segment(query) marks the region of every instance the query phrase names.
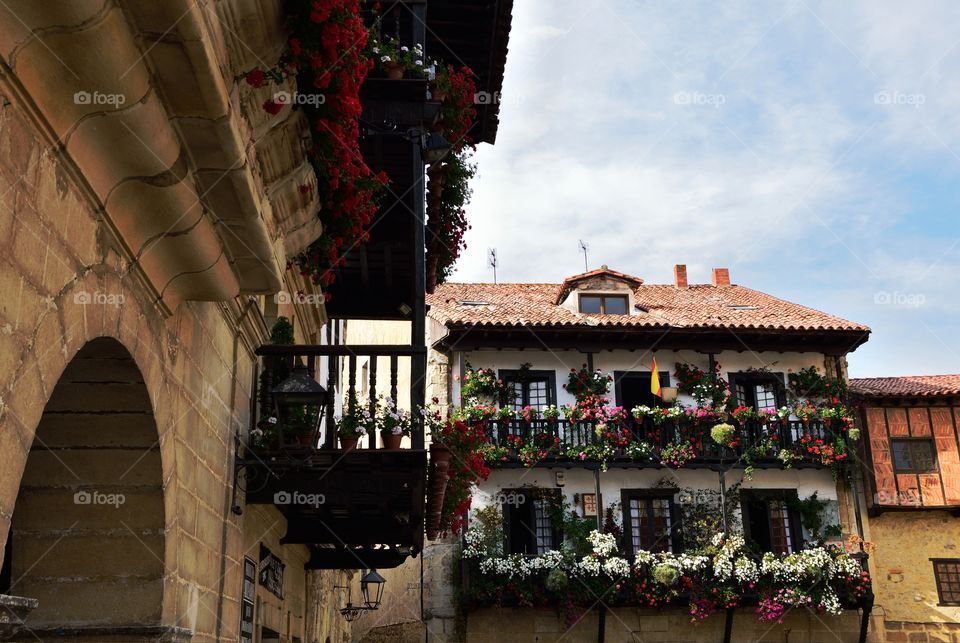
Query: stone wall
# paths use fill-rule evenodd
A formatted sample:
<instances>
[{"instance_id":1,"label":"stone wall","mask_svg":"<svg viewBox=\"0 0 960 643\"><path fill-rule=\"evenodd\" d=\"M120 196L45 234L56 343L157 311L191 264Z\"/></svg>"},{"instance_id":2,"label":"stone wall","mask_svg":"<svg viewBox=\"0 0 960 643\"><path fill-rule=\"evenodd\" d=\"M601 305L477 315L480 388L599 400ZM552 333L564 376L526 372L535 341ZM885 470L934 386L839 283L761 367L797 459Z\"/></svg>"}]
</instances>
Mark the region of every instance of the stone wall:
<instances>
[{"instance_id":1,"label":"stone wall","mask_svg":"<svg viewBox=\"0 0 960 643\"><path fill-rule=\"evenodd\" d=\"M534 641L540 643L567 641L596 641L598 636L599 616L596 609L574 615L570 623L555 609L525 609L521 610L489 608L470 612L466 622L466 643L498 643L502 641ZM681 643L723 640L725 613L716 613L696 625L690 623L688 614L680 606L660 609L619 608L608 610L605 616L604 641L608 643L662 642ZM838 616L826 616L798 610L787 614L782 625L759 622L751 608L735 609L731 642L823 643L828 641L840 643L857 642L859 633L859 617L855 611Z\"/></svg>"},{"instance_id":2,"label":"stone wall","mask_svg":"<svg viewBox=\"0 0 960 643\"><path fill-rule=\"evenodd\" d=\"M915 511L903 513L886 513L869 519L868 541L872 544L870 562L876 597L873 626L877 629L876 641L947 641L960 639L960 630L953 624L960 623L960 607L940 605L931 558L960 558L960 520L943 511Z\"/></svg>"},{"instance_id":3,"label":"stone wall","mask_svg":"<svg viewBox=\"0 0 960 643\"><path fill-rule=\"evenodd\" d=\"M249 404L255 359L252 351L266 334L256 299L246 298L220 303L183 303L168 315L159 310L124 258L125 250L114 246L101 218L61 166L57 152L43 145L10 105L0 108L0 371L0 547L6 543L27 459L45 406L69 362L91 339L113 337L128 351L142 376L155 419L163 489L162 607L157 612L159 622L129 624L189 629L195 642L236 640L241 586L240 562L269 527L277 531L283 518L249 509L241 516L232 514L234 438L249 427ZM340 597L331 587L337 583L332 575L313 584L317 593L309 594L302 566L306 548L284 547L291 587L288 609L313 612L316 628L305 640L347 640L349 628L335 611ZM108 613L112 606L100 603L89 608ZM67 554L53 547L47 557ZM141 556L154 555L147 544ZM103 556L104 552L88 551L86 555Z\"/></svg>"}]
</instances>

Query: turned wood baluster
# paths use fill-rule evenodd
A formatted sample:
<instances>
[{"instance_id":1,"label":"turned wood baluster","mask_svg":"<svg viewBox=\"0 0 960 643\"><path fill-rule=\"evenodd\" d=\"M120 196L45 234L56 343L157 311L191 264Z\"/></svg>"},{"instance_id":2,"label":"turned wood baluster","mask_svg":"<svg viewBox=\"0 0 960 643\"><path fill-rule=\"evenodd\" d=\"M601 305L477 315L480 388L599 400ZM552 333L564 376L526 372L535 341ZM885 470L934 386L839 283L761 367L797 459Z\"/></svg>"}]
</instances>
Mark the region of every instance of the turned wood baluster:
<instances>
[{"instance_id":1,"label":"turned wood baluster","mask_svg":"<svg viewBox=\"0 0 960 643\"><path fill-rule=\"evenodd\" d=\"M369 358L369 406L371 417L375 417L377 406L377 393L376 386L378 357L372 354ZM368 448L374 449L377 448L377 437L374 432L370 432Z\"/></svg>"}]
</instances>

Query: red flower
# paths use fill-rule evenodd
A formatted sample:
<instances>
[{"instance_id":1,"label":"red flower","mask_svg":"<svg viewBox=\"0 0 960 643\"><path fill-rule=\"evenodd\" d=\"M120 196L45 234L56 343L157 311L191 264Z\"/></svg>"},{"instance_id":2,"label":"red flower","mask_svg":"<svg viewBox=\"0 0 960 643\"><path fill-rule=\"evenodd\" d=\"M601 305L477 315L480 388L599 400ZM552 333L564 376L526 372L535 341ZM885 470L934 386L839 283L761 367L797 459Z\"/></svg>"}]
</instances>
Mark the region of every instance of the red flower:
<instances>
[{"instance_id":1,"label":"red flower","mask_svg":"<svg viewBox=\"0 0 960 643\"><path fill-rule=\"evenodd\" d=\"M283 108L284 104L275 100L276 99L271 98L263 103L263 109L271 115L275 115L279 113Z\"/></svg>"},{"instance_id":2,"label":"red flower","mask_svg":"<svg viewBox=\"0 0 960 643\"><path fill-rule=\"evenodd\" d=\"M249 85L255 88L259 88L263 86L265 78L265 75L263 71L259 69L253 69L246 74L245 79Z\"/></svg>"}]
</instances>

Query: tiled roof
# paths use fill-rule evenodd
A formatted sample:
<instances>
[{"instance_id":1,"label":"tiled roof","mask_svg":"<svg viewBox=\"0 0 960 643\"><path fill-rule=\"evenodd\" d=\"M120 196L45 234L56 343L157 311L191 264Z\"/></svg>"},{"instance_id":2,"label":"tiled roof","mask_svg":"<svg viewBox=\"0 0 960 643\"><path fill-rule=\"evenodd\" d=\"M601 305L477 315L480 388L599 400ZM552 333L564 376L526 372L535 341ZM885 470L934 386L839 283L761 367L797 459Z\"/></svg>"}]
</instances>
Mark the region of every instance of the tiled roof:
<instances>
[{"instance_id":1,"label":"tiled roof","mask_svg":"<svg viewBox=\"0 0 960 643\"><path fill-rule=\"evenodd\" d=\"M489 283L449 283L438 285L435 292L427 297L431 318L450 327L461 325L565 327L660 327L852 331L869 332L868 327L740 286L691 285L687 288L678 288L673 285L642 284L633 288L635 303L644 310L633 310L630 315L587 315L571 311L554 304L560 284L528 283L493 284Z\"/></svg>"},{"instance_id":2,"label":"tiled roof","mask_svg":"<svg viewBox=\"0 0 960 643\"><path fill-rule=\"evenodd\" d=\"M952 375L929 375L867 378L850 378L850 390L861 395L872 397L923 396L960 395L960 374Z\"/></svg>"}]
</instances>

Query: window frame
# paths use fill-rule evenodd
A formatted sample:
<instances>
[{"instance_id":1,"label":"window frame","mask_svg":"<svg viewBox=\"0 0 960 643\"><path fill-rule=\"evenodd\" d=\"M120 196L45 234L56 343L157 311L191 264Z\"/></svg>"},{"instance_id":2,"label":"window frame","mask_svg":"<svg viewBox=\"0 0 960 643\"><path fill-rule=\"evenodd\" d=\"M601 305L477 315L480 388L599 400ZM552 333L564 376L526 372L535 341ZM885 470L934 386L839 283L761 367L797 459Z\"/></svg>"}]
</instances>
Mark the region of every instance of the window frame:
<instances>
[{"instance_id":1,"label":"window frame","mask_svg":"<svg viewBox=\"0 0 960 643\"><path fill-rule=\"evenodd\" d=\"M527 508L528 513L527 518L528 524L533 526L534 532L525 544L537 548L535 501L544 500L559 499L561 492L560 488L538 487L520 487L516 488L502 488L499 493L504 500L500 503L504 522L504 550L506 554L520 553L526 556L536 556L538 552L514 552L511 536L512 531L510 506L504 501L512 494L522 495L526 498L523 507ZM546 551L559 550L563 542L563 534L561 528L551 520L551 542Z\"/></svg>"},{"instance_id":2,"label":"window frame","mask_svg":"<svg viewBox=\"0 0 960 643\"><path fill-rule=\"evenodd\" d=\"M580 293L578 296L577 306L578 312L583 314L618 315L629 315L630 311L629 302L629 297L627 294L607 293ZM600 299L600 313L588 313L583 310L583 301L584 297ZM606 313L607 303L607 299L615 299L622 300L624 305L624 313Z\"/></svg>"},{"instance_id":3,"label":"window frame","mask_svg":"<svg viewBox=\"0 0 960 643\"><path fill-rule=\"evenodd\" d=\"M797 489L760 489L752 488L740 490L740 508L744 539L759 549L759 544L752 536L750 528L750 511L747 505L751 502L762 501L766 503L773 501L780 501L784 503L789 523L790 549L789 553L795 553L802 550L804 542L802 520L798 510L789 506L791 501L799 501ZM769 520L769 504L767 510L768 514L767 529L772 546L772 524ZM779 553L771 551L770 553Z\"/></svg>"},{"instance_id":4,"label":"window frame","mask_svg":"<svg viewBox=\"0 0 960 643\"><path fill-rule=\"evenodd\" d=\"M917 437L905 436L903 437L890 437L889 441L891 464L893 468L894 474L939 474L939 459L935 440L931 437ZM915 444L921 442L929 444L931 456L931 465L929 469L922 469L912 468L905 469L897 467L894 451L894 443ZM912 444L910 450L912 453Z\"/></svg>"},{"instance_id":5,"label":"window frame","mask_svg":"<svg viewBox=\"0 0 960 643\"><path fill-rule=\"evenodd\" d=\"M633 537L632 518L630 506L630 500L641 499L648 501L647 507L648 513L652 506L649 502L655 499L665 499L669 501L670 515L670 524L668 537L669 551L678 554L682 549L679 505L676 498L678 490L666 488L667 489L621 489L621 509L623 517L623 524L624 544L631 557L637 555L633 545ZM652 532L651 538L655 536Z\"/></svg>"},{"instance_id":6,"label":"window frame","mask_svg":"<svg viewBox=\"0 0 960 643\"><path fill-rule=\"evenodd\" d=\"M955 593L957 596L957 600L953 601L944 600L943 587L943 583L938 572L938 565L943 564L952 564L960 566L960 558L929 558L932 564L935 583L936 583L938 595L938 606L951 606L953 607L960 606L960 588Z\"/></svg>"},{"instance_id":7,"label":"window frame","mask_svg":"<svg viewBox=\"0 0 960 643\"><path fill-rule=\"evenodd\" d=\"M548 370L498 369L498 377L504 384L504 389L508 389L512 382L519 382L523 384L523 400L519 404L519 409L529 405L529 393L528 382L532 380L545 380L547 392L547 405L557 405L556 376L556 371ZM500 401L501 404L510 404L509 393L504 391Z\"/></svg>"},{"instance_id":8,"label":"window frame","mask_svg":"<svg viewBox=\"0 0 960 643\"><path fill-rule=\"evenodd\" d=\"M774 394L776 401L776 409L787 404L786 385L785 377L783 372L767 372L737 371L728 373L726 378L732 394L738 405L742 404L757 408L755 386L771 382L774 386ZM738 390L739 385L745 387L749 386L754 387L751 400L741 399Z\"/></svg>"}]
</instances>

